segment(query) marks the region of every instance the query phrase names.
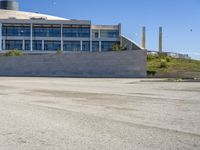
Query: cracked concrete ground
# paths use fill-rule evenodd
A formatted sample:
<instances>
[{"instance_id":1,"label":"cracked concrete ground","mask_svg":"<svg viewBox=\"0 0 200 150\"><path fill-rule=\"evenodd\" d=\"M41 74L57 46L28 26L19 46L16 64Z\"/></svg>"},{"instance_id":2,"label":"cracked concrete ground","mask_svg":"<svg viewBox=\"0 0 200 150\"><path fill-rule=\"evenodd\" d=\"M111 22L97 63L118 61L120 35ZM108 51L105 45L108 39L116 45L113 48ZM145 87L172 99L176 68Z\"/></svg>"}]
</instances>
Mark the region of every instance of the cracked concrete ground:
<instances>
[{"instance_id":1,"label":"cracked concrete ground","mask_svg":"<svg viewBox=\"0 0 200 150\"><path fill-rule=\"evenodd\" d=\"M170 150L200 150L200 83L196 82L191 83L155 82L142 82L143 79L92 79L70 78L16 78L0 77L0 150Z\"/></svg>"}]
</instances>

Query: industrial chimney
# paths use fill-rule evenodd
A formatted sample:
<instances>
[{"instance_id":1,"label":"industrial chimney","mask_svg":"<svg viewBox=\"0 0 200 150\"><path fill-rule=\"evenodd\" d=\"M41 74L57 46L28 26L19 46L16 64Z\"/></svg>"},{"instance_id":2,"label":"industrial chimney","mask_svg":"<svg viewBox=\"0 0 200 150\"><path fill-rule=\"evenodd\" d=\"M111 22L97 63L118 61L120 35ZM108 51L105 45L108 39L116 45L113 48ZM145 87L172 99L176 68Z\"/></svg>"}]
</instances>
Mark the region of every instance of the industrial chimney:
<instances>
[{"instance_id":1,"label":"industrial chimney","mask_svg":"<svg viewBox=\"0 0 200 150\"><path fill-rule=\"evenodd\" d=\"M0 9L13 10L18 11L19 9L19 7L18 2L17 2L14 0L0 0Z\"/></svg>"},{"instance_id":2,"label":"industrial chimney","mask_svg":"<svg viewBox=\"0 0 200 150\"><path fill-rule=\"evenodd\" d=\"M162 53L163 49L162 51L162 27L159 27L159 53Z\"/></svg>"},{"instance_id":3,"label":"industrial chimney","mask_svg":"<svg viewBox=\"0 0 200 150\"><path fill-rule=\"evenodd\" d=\"M146 27L142 27L142 46L145 50L146 46Z\"/></svg>"}]
</instances>

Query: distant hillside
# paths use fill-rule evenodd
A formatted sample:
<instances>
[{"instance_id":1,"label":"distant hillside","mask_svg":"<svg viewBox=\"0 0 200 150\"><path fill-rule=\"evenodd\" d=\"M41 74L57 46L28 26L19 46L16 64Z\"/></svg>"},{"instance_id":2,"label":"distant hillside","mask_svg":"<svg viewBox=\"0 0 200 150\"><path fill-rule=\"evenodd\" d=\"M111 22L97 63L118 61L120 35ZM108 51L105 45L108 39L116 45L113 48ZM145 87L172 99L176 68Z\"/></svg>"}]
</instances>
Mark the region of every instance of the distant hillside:
<instances>
[{"instance_id":1,"label":"distant hillside","mask_svg":"<svg viewBox=\"0 0 200 150\"><path fill-rule=\"evenodd\" d=\"M200 61L194 60L183 59L179 59L167 56L160 56L148 55L147 59L148 65L147 63L148 69L148 76L151 77L166 77L183 78L200 78Z\"/></svg>"}]
</instances>

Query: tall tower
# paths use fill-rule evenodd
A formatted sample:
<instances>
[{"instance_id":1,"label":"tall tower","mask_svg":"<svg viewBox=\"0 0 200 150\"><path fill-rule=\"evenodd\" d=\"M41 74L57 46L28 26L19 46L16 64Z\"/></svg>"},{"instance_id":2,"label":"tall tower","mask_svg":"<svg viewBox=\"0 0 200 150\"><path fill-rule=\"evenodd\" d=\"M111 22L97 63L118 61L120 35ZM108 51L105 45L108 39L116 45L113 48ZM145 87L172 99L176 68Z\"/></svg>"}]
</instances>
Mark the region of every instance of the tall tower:
<instances>
[{"instance_id":1,"label":"tall tower","mask_svg":"<svg viewBox=\"0 0 200 150\"><path fill-rule=\"evenodd\" d=\"M159 53L162 53L163 49L162 48L162 27L159 27Z\"/></svg>"},{"instance_id":2,"label":"tall tower","mask_svg":"<svg viewBox=\"0 0 200 150\"><path fill-rule=\"evenodd\" d=\"M142 46L145 50L146 46L146 27L142 27Z\"/></svg>"},{"instance_id":3,"label":"tall tower","mask_svg":"<svg viewBox=\"0 0 200 150\"><path fill-rule=\"evenodd\" d=\"M19 6L18 2L17 2L14 0L0 0L0 9L13 10L18 11L19 10Z\"/></svg>"}]
</instances>

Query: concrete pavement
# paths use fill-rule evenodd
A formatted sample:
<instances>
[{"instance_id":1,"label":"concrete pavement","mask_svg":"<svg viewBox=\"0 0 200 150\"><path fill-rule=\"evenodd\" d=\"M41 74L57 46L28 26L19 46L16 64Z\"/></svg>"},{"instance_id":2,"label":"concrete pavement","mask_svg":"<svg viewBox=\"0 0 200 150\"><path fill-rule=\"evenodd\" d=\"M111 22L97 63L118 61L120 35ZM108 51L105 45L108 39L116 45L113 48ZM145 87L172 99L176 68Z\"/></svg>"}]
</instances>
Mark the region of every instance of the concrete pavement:
<instances>
[{"instance_id":1,"label":"concrete pavement","mask_svg":"<svg viewBox=\"0 0 200 150\"><path fill-rule=\"evenodd\" d=\"M96 150L190 150L200 150L200 83L183 83L161 82L143 82L139 79L98 79L64 78L14 78L0 77L0 150Z\"/></svg>"}]
</instances>

